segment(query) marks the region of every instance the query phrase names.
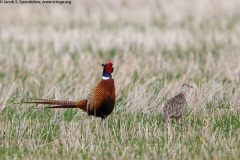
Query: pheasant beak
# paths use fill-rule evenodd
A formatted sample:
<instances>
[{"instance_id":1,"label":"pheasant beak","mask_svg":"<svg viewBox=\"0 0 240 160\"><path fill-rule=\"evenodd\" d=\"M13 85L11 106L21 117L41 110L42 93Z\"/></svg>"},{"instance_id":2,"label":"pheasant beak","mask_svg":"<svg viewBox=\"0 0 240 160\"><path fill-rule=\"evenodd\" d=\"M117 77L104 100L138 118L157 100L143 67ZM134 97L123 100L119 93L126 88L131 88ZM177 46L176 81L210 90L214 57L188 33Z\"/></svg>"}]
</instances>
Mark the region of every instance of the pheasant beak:
<instances>
[{"instance_id":1,"label":"pheasant beak","mask_svg":"<svg viewBox=\"0 0 240 160\"><path fill-rule=\"evenodd\" d=\"M102 63L102 66L105 66L107 64Z\"/></svg>"}]
</instances>

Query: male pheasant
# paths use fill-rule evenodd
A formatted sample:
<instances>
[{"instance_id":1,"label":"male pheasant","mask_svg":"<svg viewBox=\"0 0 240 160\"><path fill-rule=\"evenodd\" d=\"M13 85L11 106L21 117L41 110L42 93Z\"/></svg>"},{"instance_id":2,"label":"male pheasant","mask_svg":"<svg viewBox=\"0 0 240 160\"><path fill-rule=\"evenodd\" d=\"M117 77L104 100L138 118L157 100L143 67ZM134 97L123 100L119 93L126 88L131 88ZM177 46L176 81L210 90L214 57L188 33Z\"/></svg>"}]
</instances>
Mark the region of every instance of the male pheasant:
<instances>
[{"instance_id":1,"label":"male pheasant","mask_svg":"<svg viewBox=\"0 0 240 160\"><path fill-rule=\"evenodd\" d=\"M163 116L161 120L162 121L164 122L166 119L171 118L175 118L178 123L179 120L182 116L186 110L186 109L188 105L186 99L186 92L187 92L189 88L194 88L188 84L183 84L181 88L181 89L180 93L172 98L168 99L163 108Z\"/></svg>"},{"instance_id":2,"label":"male pheasant","mask_svg":"<svg viewBox=\"0 0 240 160\"><path fill-rule=\"evenodd\" d=\"M110 61L109 63L102 64L103 68L102 79L92 90L86 97L79 101L73 101L59 100L35 99L31 99L35 101L24 102L22 103L39 104L48 104L53 105L45 108L79 108L86 112L90 116L101 117L103 121L103 119L104 119L113 111L115 103L116 98L115 97L115 91L114 80L112 77L111 73L113 73L114 69L113 65Z\"/></svg>"}]
</instances>

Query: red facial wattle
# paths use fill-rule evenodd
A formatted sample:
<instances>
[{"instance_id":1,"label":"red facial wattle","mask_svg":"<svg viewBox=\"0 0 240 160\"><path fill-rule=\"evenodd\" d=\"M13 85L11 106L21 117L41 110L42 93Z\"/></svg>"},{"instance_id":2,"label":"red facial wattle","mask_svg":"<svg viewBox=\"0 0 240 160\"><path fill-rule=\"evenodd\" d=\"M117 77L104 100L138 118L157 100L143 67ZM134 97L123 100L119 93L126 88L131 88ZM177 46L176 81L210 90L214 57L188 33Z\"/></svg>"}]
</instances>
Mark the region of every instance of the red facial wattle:
<instances>
[{"instance_id":1,"label":"red facial wattle","mask_svg":"<svg viewBox=\"0 0 240 160\"><path fill-rule=\"evenodd\" d=\"M106 63L104 67L105 71L108 73L113 73L114 67L113 69L113 65L110 61L110 63Z\"/></svg>"}]
</instances>

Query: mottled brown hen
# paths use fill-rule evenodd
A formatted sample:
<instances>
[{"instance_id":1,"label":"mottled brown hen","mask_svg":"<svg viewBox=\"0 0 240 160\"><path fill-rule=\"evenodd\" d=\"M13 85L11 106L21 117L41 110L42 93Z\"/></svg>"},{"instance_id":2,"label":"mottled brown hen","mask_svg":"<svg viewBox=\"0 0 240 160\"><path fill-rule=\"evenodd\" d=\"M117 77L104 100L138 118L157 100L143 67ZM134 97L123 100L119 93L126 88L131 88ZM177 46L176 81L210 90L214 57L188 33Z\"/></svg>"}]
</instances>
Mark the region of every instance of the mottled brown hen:
<instances>
[{"instance_id":1,"label":"mottled brown hen","mask_svg":"<svg viewBox=\"0 0 240 160\"><path fill-rule=\"evenodd\" d=\"M178 122L179 120L182 116L186 110L187 106L188 106L186 98L186 92L187 92L189 88L194 88L188 84L183 84L181 88L181 89L180 93L175 96L174 97L167 100L163 108L163 115L161 121L165 122L164 121L169 118L174 118Z\"/></svg>"}]
</instances>

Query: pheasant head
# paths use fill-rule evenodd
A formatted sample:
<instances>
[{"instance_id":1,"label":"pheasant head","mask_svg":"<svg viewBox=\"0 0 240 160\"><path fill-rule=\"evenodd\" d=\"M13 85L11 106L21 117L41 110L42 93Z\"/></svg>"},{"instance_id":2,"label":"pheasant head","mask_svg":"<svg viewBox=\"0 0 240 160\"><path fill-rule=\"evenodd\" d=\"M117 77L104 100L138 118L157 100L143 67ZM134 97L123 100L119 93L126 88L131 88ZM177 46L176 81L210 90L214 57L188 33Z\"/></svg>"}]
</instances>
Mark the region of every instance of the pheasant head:
<instances>
[{"instance_id":1,"label":"pheasant head","mask_svg":"<svg viewBox=\"0 0 240 160\"><path fill-rule=\"evenodd\" d=\"M112 62L107 62L109 63L102 63L103 69L102 77L104 80L112 78L111 72L112 74L114 70L114 68Z\"/></svg>"},{"instance_id":2,"label":"pheasant head","mask_svg":"<svg viewBox=\"0 0 240 160\"><path fill-rule=\"evenodd\" d=\"M186 83L182 85L181 89L181 93L183 93L185 95L188 90L188 89L193 88L192 86Z\"/></svg>"}]
</instances>

